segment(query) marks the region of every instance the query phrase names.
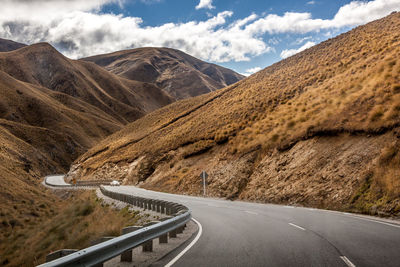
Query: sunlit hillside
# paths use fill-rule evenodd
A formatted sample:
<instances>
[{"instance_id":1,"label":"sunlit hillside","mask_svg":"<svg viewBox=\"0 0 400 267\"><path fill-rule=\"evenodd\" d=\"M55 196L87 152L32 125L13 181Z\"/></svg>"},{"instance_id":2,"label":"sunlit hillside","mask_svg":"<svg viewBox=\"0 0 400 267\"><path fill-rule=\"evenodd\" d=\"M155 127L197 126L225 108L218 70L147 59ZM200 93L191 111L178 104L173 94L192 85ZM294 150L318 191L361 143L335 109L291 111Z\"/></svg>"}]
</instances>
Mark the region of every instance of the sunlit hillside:
<instances>
[{"instance_id":1,"label":"sunlit hillside","mask_svg":"<svg viewBox=\"0 0 400 267\"><path fill-rule=\"evenodd\" d=\"M329 40L273 65L223 90L173 104L152 113L133 123L105 140L81 157L71 169L70 174L86 179L107 176L121 179L128 184L136 184L156 190L200 194L201 186L198 176L201 170L206 169L209 174L209 193L214 196L280 203L289 203L329 208L353 210L371 213L396 214L400 211L400 192L398 143L400 120L400 13L393 13L388 17L375 21Z\"/></svg>"}]
</instances>

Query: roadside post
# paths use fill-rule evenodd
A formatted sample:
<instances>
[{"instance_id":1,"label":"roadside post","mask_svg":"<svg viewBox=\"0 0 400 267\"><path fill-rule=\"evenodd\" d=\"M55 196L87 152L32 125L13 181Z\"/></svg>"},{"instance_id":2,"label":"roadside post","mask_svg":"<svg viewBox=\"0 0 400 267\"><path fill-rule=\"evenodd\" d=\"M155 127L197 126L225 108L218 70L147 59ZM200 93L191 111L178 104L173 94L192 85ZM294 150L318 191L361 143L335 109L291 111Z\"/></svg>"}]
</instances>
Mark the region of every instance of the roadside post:
<instances>
[{"instance_id":1,"label":"roadside post","mask_svg":"<svg viewBox=\"0 0 400 267\"><path fill-rule=\"evenodd\" d=\"M208 176L207 172L203 170L200 175L201 179L202 177L203 187L203 196L206 196L206 180Z\"/></svg>"}]
</instances>

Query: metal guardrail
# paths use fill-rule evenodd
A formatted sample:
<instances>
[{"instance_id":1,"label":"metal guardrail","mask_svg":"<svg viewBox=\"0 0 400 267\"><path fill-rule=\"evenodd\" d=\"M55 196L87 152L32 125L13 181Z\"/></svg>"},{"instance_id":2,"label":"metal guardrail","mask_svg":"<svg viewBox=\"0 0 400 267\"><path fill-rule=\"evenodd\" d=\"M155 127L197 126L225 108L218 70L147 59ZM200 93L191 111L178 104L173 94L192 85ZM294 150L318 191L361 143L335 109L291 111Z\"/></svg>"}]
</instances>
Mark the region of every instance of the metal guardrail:
<instances>
[{"instance_id":1,"label":"metal guardrail","mask_svg":"<svg viewBox=\"0 0 400 267\"><path fill-rule=\"evenodd\" d=\"M191 218L191 214L188 208L180 204L166 201L150 199L109 191L105 187L100 186L102 193L107 196L143 208L163 213L175 216L159 223L148 226L101 243L81 250L50 262L39 265L40 267L61 266L91 266L103 263L108 260L113 258L156 238L172 233L176 234L176 230L182 228L185 224L189 222Z\"/></svg>"},{"instance_id":2,"label":"metal guardrail","mask_svg":"<svg viewBox=\"0 0 400 267\"><path fill-rule=\"evenodd\" d=\"M87 187L104 185L108 185L114 180L90 180L76 181L78 182L74 185L70 184L62 185L53 184L48 182L46 177L44 181L46 185L53 187L66 188L78 187L83 186Z\"/></svg>"}]
</instances>

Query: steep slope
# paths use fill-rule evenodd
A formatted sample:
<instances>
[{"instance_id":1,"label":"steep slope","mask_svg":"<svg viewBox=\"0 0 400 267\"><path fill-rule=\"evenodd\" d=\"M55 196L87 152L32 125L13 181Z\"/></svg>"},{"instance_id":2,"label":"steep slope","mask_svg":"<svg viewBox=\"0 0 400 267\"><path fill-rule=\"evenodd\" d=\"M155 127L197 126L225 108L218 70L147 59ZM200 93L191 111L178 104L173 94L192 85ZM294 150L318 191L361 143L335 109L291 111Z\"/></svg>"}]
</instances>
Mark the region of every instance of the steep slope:
<instances>
[{"instance_id":1,"label":"steep slope","mask_svg":"<svg viewBox=\"0 0 400 267\"><path fill-rule=\"evenodd\" d=\"M111 73L92 63L71 60L63 56L48 44L37 44L6 52L0 52L0 178L1 182L0 197L0 242L1 256L8 255L0 258L0 265L6 265L12 255L22 251L17 246L23 244L28 232L33 233L41 229L39 225L58 213L50 208L55 201L66 208L68 203L64 202L60 203L59 199L39 186L45 174L64 173L75 159L106 136L120 129L127 123L136 119L153 110L169 103L173 100L153 84L127 80ZM22 228L25 234L20 235ZM48 247L43 247L42 253ZM22 263L25 257L20 257ZM7 253L3 251L7 247Z\"/></svg>"},{"instance_id":2,"label":"steep slope","mask_svg":"<svg viewBox=\"0 0 400 267\"><path fill-rule=\"evenodd\" d=\"M400 128L400 13L393 13L388 17L375 21L329 40L273 65L232 86L209 94L175 103L149 114L109 137L78 159L71 168L69 175L85 179L105 176L121 179L125 182L157 190L195 194L202 193L198 175L203 168L209 173L208 192L214 196L280 203L288 203L365 212L400 215L400 161L399 148Z\"/></svg>"},{"instance_id":3,"label":"steep slope","mask_svg":"<svg viewBox=\"0 0 400 267\"><path fill-rule=\"evenodd\" d=\"M100 66L104 67L111 72L125 78L132 80L153 83L164 90L171 96L176 99L181 99L195 96L213 91L234 83L245 77L233 71L217 65L204 62L178 50L167 48L139 48L135 49L122 51L85 58L82 60L93 62Z\"/></svg>"},{"instance_id":4,"label":"steep slope","mask_svg":"<svg viewBox=\"0 0 400 267\"><path fill-rule=\"evenodd\" d=\"M21 43L15 42L14 41L0 38L0 52L6 52L16 50L20 48L25 47L26 45Z\"/></svg>"},{"instance_id":5,"label":"steep slope","mask_svg":"<svg viewBox=\"0 0 400 267\"><path fill-rule=\"evenodd\" d=\"M142 116L146 113L171 102L170 98L164 94L162 90L151 84L124 79L110 73L92 63L72 60L65 57L47 43L42 43L33 45L14 51L0 54L0 69L18 80L45 87L52 90L70 95L100 109L113 117L123 124L134 120Z\"/></svg>"}]
</instances>

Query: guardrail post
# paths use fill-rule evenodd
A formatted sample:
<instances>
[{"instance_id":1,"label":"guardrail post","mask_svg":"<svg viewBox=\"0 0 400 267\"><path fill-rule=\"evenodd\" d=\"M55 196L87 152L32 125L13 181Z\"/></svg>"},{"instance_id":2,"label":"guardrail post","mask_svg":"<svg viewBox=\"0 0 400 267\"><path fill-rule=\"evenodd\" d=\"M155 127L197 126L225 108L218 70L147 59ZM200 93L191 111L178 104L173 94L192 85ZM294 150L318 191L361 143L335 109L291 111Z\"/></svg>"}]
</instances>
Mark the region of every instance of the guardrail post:
<instances>
[{"instance_id":1,"label":"guardrail post","mask_svg":"<svg viewBox=\"0 0 400 267\"><path fill-rule=\"evenodd\" d=\"M171 207L171 203L170 202L166 202L165 207L166 213L165 211L166 215L171 215L172 214Z\"/></svg>"},{"instance_id":2,"label":"guardrail post","mask_svg":"<svg viewBox=\"0 0 400 267\"><path fill-rule=\"evenodd\" d=\"M176 238L177 237L177 233L176 229L173 230L169 232L169 237L172 238Z\"/></svg>"},{"instance_id":3,"label":"guardrail post","mask_svg":"<svg viewBox=\"0 0 400 267\"><path fill-rule=\"evenodd\" d=\"M165 234L160 236L159 238L159 242L160 244L163 243L168 243L168 233ZM167 217L160 219L160 221L164 221L173 218L171 217Z\"/></svg>"},{"instance_id":4,"label":"guardrail post","mask_svg":"<svg viewBox=\"0 0 400 267\"><path fill-rule=\"evenodd\" d=\"M79 250L75 249L60 249L62 250L58 250L51 253L46 256L46 262L49 262L54 260L65 256L73 253Z\"/></svg>"},{"instance_id":5,"label":"guardrail post","mask_svg":"<svg viewBox=\"0 0 400 267\"><path fill-rule=\"evenodd\" d=\"M143 243L142 247L142 251L145 252L152 252L153 250L153 240L149 240L144 243ZM150 222L144 225L143 227L146 227L151 225L156 224L159 222L157 221L153 221L151 222Z\"/></svg>"},{"instance_id":6,"label":"guardrail post","mask_svg":"<svg viewBox=\"0 0 400 267\"><path fill-rule=\"evenodd\" d=\"M160 213L161 208L160 205L160 201L158 200L156 200L156 212Z\"/></svg>"},{"instance_id":7,"label":"guardrail post","mask_svg":"<svg viewBox=\"0 0 400 267\"><path fill-rule=\"evenodd\" d=\"M161 213L166 213L165 206L165 202L161 200L160 202L159 200L160 212Z\"/></svg>"},{"instance_id":8,"label":"guardrail post","mask_svg":"<svg viewBox=\"0 0 400 267\"><path fill-rule=\"evenodd\" d=\"M121 254L121 257L120 261L123 262L132 262L132 249L126 251ZM122 229L122 234L126 234L137 230L143 227L139 226L130 226Z\"/></svg>"}]
</instances>

